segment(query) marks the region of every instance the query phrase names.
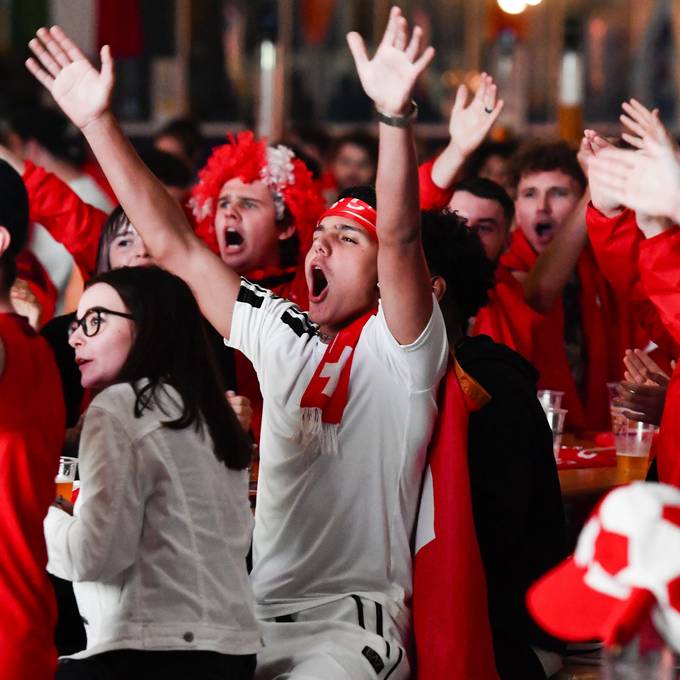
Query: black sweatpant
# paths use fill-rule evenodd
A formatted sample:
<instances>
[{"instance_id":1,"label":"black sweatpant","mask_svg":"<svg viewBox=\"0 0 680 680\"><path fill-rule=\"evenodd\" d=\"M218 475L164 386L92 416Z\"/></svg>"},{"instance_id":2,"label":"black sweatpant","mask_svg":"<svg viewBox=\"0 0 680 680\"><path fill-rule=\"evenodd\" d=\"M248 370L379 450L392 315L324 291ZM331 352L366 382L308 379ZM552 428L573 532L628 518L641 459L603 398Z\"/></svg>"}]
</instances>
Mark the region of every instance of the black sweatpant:
<instances>
[{"instance_id":1,"label":"black sweatpant","mask_svg":"<svg viewBox=\"0 0 680 680\"><path fill-rule=\"evenodd\" d=\"M77 660L65 659L60 661L55 680L185 680L192 678L203 680L251 680L256 666L256 655L229 655L206 651L158 651L116 650Z\"/></svg>"}]
</instances>

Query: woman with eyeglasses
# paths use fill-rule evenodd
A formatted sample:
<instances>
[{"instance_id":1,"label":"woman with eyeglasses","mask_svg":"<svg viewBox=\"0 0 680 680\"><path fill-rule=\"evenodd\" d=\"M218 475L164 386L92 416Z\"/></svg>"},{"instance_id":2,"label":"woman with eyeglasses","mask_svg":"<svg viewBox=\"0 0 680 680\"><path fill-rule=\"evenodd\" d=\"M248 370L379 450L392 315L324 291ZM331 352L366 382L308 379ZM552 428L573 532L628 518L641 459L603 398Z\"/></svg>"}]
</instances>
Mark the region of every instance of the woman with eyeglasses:
<instances>
[{"instance_id":1,"label":"woman with eyeglasses","mask_svg":"<svg viewBox=\"0 0 680 680\"><path fill-rule=\"evenodd\" d=\"M138 677L151 678L251 678L261 644L246 567L252 522L247 493L250 443L225 399L200 313L189 287L177 277L155 267L125 267L97 276L88 283L69 333L84 387L98 391L85 416L79 451L81 487L72 515L53 505L44 521L50 572L72 581L87 633L87 649L60 662L57 679Z\"/></svg>"}]
</instances>

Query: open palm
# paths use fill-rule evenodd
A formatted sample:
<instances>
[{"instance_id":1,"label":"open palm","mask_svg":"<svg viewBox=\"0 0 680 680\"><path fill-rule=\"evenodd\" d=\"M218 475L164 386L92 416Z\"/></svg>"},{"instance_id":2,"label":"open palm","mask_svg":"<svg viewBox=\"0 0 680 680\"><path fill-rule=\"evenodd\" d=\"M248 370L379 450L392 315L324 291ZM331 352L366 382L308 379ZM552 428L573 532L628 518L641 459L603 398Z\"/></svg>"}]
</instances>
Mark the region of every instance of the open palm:
<instances>
[{"instance_id":1,"label":"open palm","mask_svg":"<svg viewBox=\"0 0 680 680\"><path fill-rule=\"evenodd\" d=\"M389 21L381 42L373 58L369 60L363 39L357 32L351 32L347 37L361 83L366 93L374 102L377 108L384 113L392 115L401 115L408 108L414 86L418 78L435 55L432 46L421 51L422 30L416 26L409 39L408 24L398 8L394 7L391 11Z\"/></svg>"},{"instance_id":2,"label":"open palm","mask_svg":"<svg viewBox=\"0 0 680 680\"><path fill-rule=\"evenodd\" d=\"M75 125L82 129L99 117L109 109L114 82L113 71L113 64L108 46L102 47L102 70L98 72L79 49L58 26L50 29L40 28L34 39L30 41L29 46L35 57L27 60L26 65L29 70L50 92L57 103Z\"/></svg>"},{"instance_id":3,"label":"open palm","mask_svg":"<svg viewBox=\"0 0 680 680\"><path fill-rule=\"evenodd\" d=\"M471 102L467 104L468 90L465 85L461 85L457 91L449 122L449 130L451 141L463 156L467 156L479 147L498 117L503 107L503 100L497 100L497 87L489 75L481 73L479 86Z\"/></svg>"}]
</instances>

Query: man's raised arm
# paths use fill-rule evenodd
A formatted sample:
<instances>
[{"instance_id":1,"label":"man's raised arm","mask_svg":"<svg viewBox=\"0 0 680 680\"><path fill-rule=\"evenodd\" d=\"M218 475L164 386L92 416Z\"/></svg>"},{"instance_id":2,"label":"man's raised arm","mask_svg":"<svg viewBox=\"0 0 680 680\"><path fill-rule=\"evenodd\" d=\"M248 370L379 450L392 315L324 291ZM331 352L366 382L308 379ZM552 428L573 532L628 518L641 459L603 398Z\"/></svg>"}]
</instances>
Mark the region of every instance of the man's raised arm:
<instances>
[{"instance_id":1,"label":"man's raised arm","mask_svg":"<svg viewBox=\"0 0 680 680\"><path fill-rule=\"evenodd\" d=\"M413 113L412 92L417 79L434 57L434 49L421 47L422 31L417 26L409 37L408 24L398 8L393 6L384 36L373 58L369 60L363 40L357 33L349 33L348 40L364 90L374 102L381 116L379 127L379 157L376 187L377 199L378 269L381 302L390 332L400 344L408 344L416 340L425 328L432 313L432 293L430 277L421 243L417 164L413 136L409 116Z\"/></svg>"},{"instance_id":2,"label":"man's raised arm","mask_svg":"<svg viewBox=\"0 0 680 680\"><path fill-rule=\"evenodd\" d=\"M101 50L102 67L99 73L78 48L58 26L50 29L41 28L29 46L35 56L27 61L27 68L50 92L63 111L84 134L124 210L144 241L149 251L161 266L184 279L191 287L204 315L223 336L229 337L233 309L240 283L238 275L231 270L194 235L180 206L143 163L122 131L110 108L114 79L113 62L108 45Z\"/></svg>"}]
</instances>

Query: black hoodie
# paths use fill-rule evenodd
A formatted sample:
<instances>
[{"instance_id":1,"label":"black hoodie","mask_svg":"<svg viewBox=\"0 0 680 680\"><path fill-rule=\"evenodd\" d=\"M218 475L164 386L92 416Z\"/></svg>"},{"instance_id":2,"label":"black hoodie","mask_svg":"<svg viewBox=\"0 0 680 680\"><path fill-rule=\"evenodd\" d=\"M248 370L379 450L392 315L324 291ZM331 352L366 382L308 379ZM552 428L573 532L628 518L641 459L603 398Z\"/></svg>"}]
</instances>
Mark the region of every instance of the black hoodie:
<instances>
[{"instance_id":1,"label":"black hoodie","mask_svg":"<svg viewBox=\"0 0 680 680\"><path fill-rule=\"evenodd\" d=\"M486 576L490 616L497 670L503 680L545 678L544 672L530 645L561 652L562 645L541 631L527 613L524 602L526 590L531 583L565 557L565 520L550 428L536 394L538 372L527 360L509 348L483 335L463 338L455 347L455 355L461 367L491 395L491 400L478 411L470 415L468 435L468 456L475 526Z\"/></svg>"}]
</instances>

